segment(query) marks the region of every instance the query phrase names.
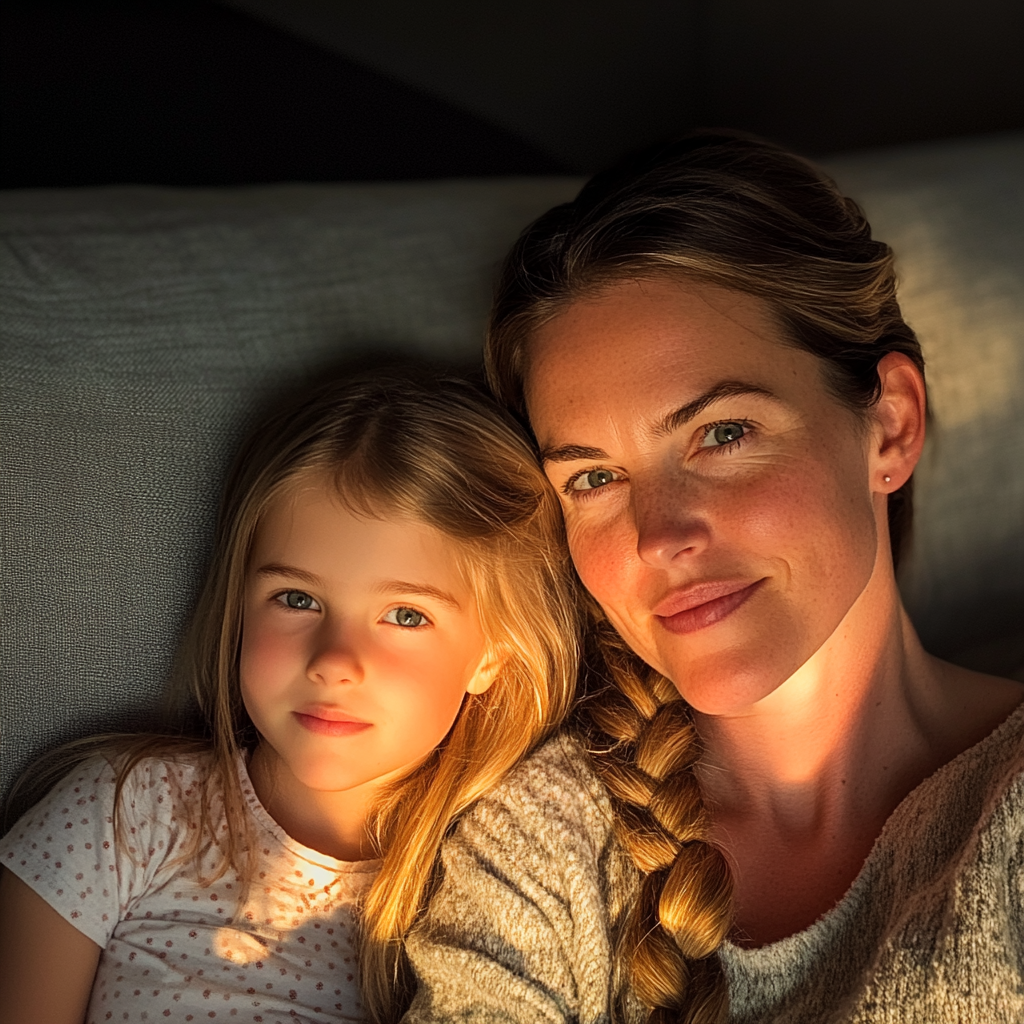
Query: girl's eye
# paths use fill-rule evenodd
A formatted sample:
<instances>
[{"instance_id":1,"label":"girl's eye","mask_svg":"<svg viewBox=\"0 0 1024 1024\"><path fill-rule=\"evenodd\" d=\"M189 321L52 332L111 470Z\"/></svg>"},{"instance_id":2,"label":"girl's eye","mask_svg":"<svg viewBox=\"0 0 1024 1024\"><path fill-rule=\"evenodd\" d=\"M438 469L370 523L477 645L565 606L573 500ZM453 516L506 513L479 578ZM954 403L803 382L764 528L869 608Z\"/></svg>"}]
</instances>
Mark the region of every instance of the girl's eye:
<instances>
[{"instance_id":1,"label":"girl's eye","mask_svg":"<svg viewBox=\"0 0 1024 1024\"><path fill-rule=\"evenodd\" d=\"M736 421L729 421L720 423L708 428L700 447L709 448L724 446L740 440L746 435L748 428L746 424Z\"/></svg>"},{"instance_id":2,"label":"girl's eye","mask_svg":"<svg viewBox=\"0 0 1024 1024\"><path fill-rule=\"evenodd\" d=\"M567 489L574 491L587 491L599 489L616 480L621 479L620 475L610 470L604 469L597 469L582 473L570 480Z\"/></svg>"},{"instance_id":3,"label":"girl's eye","mask_svg":"<svg viewBox=\"0 0 1024 1024\"><path fill-rule=\"evenodd\" d=\"M404 627L410 628L414 628L422 625L428 621L425 615L415 609L407 607L398 607L387 612L384 617L384 621Z\"/></svg>"},{"instance_id":4,"label":"girl's eye","mask_svg":"<svg viewBox=\"0 0 1024 1024\"><path fill-rule=\"evenodd\" d=\"M283 592L277 599L290 608L302 610L319 610L319 606L315 600L307 593L295 590Z\"/></svg>"}]
</instances>

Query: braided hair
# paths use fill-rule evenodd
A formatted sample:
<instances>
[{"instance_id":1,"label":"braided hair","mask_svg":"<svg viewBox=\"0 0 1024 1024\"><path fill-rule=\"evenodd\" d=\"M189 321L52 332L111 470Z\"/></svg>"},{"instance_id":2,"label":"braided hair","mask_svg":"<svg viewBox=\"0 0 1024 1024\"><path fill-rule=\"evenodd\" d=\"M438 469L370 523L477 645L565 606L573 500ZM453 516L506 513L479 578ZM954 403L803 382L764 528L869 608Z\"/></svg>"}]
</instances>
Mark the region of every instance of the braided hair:
<instances>
[{"instance_id":1,"label":"braided hair","mask_svg":"<svg viewBox=\"0 0 1024 1024\"><path fill-rule=\"evenodd\" d=\"M627 912L616 937L616 1018L624 1017L627 990L651 1009L649 1024L711 1024L723 1020L728 1005L724 976L715 952L730 929L732 881L723 853L708 841L710 820L693 768L702 751L689 708L671 681L642 662L594 607L588 637L584 695L576 708L573 721L612 800L617 838L641 874L640 894Z\"/></svg>"}]
</instances>

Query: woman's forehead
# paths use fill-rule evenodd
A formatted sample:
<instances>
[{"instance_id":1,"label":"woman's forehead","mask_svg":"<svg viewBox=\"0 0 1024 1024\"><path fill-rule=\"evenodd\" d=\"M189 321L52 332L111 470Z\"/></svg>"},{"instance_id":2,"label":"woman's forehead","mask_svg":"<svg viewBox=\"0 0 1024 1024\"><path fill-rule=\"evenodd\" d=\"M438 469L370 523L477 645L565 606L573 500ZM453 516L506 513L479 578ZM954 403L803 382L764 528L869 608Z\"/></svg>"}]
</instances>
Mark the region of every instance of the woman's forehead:
<instances>
[{"instance_id":1,"label":"woman's forehead","mask_svg":"<svg viewBox=\"0 0 1024 1024\"><path fill-rule=\"evenodd\" d=\"M558 423L579 418L616 418L630 412L654 421L721 389L758 391L784 399L786 392L820 381L818 359L788 342L766 302L753 296L690 279L663 278L622 282L572 304L559 316L542 326L531 341L526 382L527 407L542 447L554 439L540 436Z\"/></svg>"}]
</instances>

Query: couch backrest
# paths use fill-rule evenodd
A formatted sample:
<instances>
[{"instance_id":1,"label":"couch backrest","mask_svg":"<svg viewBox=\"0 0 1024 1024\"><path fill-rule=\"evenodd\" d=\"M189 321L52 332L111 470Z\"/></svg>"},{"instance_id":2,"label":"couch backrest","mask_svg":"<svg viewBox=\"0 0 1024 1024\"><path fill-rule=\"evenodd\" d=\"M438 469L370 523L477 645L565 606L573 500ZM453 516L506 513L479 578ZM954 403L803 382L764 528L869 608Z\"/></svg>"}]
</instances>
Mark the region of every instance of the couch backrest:
<instances>
[{"instance_id":1,"label":"couch backrest","mask_svg":"<svg viewBox=\"0 0 1024 1024\"><path fill-rule=\"evenodd\" d=\"M427 184L284 186L232 191L181 191L131 188L0 194L0 796L35 754L60 741L94 731L143 723L155 707L207 555L220 481L237 439L269 393L356 354L420 353L467 365L477 363L490 285L497 262L523 224L579 187L572 179L521 179ZM927 642L939 653L1008 674L1024 667L1024 180L1024 138L1018 136L871 153L835 163L832 169L898 251L907 317L919 329L929 362L937 428L920 475L918 536L904 583L909 604Z\"/></svg>"}]
</instances>

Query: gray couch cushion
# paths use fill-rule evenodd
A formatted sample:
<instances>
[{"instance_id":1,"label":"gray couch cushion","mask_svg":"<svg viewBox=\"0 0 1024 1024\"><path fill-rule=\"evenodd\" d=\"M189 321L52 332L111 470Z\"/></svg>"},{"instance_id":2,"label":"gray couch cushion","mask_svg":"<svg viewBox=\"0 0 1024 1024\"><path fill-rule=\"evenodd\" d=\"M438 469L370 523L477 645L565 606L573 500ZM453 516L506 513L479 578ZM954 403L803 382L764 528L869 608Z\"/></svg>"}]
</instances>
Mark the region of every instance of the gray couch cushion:
<instances>
[{"instance_id":1,"label":"gray couch cushion","mask_svg":"<svg viewBox=\"0 0 1024 1024\"><path fill-rule=\"evenodd\" d=\"M924 347L934 421L925 457L918 470L914 549L900 581L908 606L928 649L975 668L1024 678L1024 134L953 143L904 147L842 160L829 167L846 191L863 202L876 235L890 243L897 253L901 306Z\"/></svg>"},{"instance_id":2,"label":"gray couch cushion","mask_svg":"<svg viewBox=\"0 0 1024 1024\"><path fill-rule=\"evenodd\" d=\"M155 705L206 557L221 476L252 410L283 382L360 351L428 353L454 362L477 363L494 268L526 220L573 193L577 183L560 179L396 185L288 186L232 191L117 189L0 194L0 461L0 603L0 793L35 752L83 732L143 722Z\"/></svg>"},{"instance_id":3,"label":"gray couch cushion","mask_svg":"<svg viewBox=\"0 0 1024 1024\"><path fill-rule=\"evenodd\" d=\"M218 192L126 189L0 194L0 608L0 794L32 755L55 742L94 730L142 722L154 706L206 557L220 478L242 429L267 392L355 352L408 351L475 363L495 264L525 221L576 190L573 179L430 183L426 184L289 186ZM898 249L908 315L926 344L938 428L921 472L918 542L905 582L912 610L933 649L995 670L1017 672L1024 661L1019 623L1024 602L1024 260L1024 138L1012 137L874 153L835 163L833 170Z\"/></svg>"}]
</instances>

